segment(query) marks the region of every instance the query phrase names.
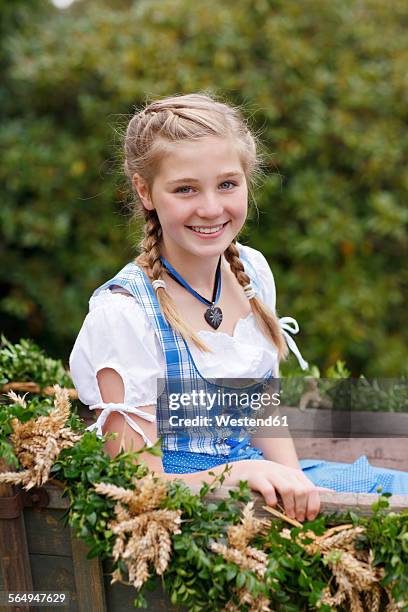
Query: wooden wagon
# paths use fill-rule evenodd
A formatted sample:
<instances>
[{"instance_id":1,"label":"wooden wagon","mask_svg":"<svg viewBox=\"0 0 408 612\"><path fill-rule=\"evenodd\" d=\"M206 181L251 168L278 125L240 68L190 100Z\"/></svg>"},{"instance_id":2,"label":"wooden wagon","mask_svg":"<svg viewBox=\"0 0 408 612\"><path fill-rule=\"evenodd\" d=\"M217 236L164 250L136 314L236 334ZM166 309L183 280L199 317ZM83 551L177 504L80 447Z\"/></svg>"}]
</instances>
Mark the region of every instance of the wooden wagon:
<instances>
[{"instance_id":1,"label":"wooden wagon","mask_svg":"<svg viewBox=\"0 0 408 612\"><path fill-rule=\"evenodd\" d=\"M132 604L135 592L132 588L118 584L110 585L110 563L101 563L100 558L86 559L86 547L73 536L69 527L64 527L61 518L67 506L67 500L61 496L61 489L56 486L50 485L27 492L7 485L0 485L0 591L63 591L69 593L69 605L62 609L74 612L126 612L135 609ZM295 442L300 458L318 458L351 462L364 453L372 464L397 469L408 470L408 414L386 414L388 438L295 438ZM377 496L366 494L349 494L321 493L322 512L342 511L351 508L355 511L369 514L371 505ZM157 589L148 596L149 609L154 611L179 609L171 605L158 580ZM399 511L408 508L408 496L392 496L390 510ZM258 515L264 513L262 509L263 500L255 494ZM37 608L20 606L2 610L34 610ZM226 491L221 488L213 496L227 496Z\"/></svg>"}]
</instances>

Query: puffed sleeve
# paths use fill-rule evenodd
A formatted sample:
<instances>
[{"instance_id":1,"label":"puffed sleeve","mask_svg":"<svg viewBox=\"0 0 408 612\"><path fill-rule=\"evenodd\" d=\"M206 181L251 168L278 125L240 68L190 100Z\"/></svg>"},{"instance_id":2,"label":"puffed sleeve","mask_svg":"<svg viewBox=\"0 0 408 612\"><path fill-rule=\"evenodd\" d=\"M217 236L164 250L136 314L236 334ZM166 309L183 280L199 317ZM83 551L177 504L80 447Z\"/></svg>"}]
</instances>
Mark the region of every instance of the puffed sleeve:
<instances>
[{"instance_id":1,"label":"puffed sleeve","mask_svg":"<svg viewBox=\"0 0 408 612\"><path fill-rule=\"evenodd\" d=\"M253 248L247 247L250 251L251 260L256 270L258 279L260 286L260 296L262 301L266 305L275 313L276 311L276 289L274 277L271 269L264 255L259 251Z\"/></svg>"},{"instance_id":2,"label":"puffed sleeve","mask_svg":"<svg viewBox=\"0 0 408 612\"><path fill-rule=\"evenodd\" d=\"M109 412L115 411L114 404L105 404L102 399L97 379L97 373L104 368L112 368L120 375L123 381L125 395L123 404L116 404L117 411L123 414L137 414L147 419L137 407L157 404L158 395L157 378L164 378L165 372L164 355L153 328L142 308L133 297L104 290L90 300L90 310L83 323L69 358L70 373L81 402L93 409L100 407L104 409L105 415L98 425L98 434L101 435L101 427Z\"/></svg>"}]
</instances>

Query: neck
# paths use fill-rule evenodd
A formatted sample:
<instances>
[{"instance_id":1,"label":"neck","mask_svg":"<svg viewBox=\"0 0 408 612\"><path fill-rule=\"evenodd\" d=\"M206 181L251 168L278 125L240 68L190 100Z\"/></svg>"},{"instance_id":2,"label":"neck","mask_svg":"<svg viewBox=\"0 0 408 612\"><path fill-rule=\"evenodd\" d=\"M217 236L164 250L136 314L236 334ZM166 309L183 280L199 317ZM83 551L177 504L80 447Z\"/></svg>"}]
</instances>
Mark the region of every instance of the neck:
<instances>
[{"instance_id":1,"label":"neck","mask_svg":"<svg viewBox=\"0 0 408 612\"><path fill-rule=\"evenodd\" d=\"M162 255L175 269L188 284L199 293L211 300L214 286L216 270L220 255L216 255L208 257L200 256L195 256L189 253L187 258L186 253L169 252L163 245L162 251ZM225 266L225 261L222 257L221 266L221 274Z\"/></svg>"}]
</instances>

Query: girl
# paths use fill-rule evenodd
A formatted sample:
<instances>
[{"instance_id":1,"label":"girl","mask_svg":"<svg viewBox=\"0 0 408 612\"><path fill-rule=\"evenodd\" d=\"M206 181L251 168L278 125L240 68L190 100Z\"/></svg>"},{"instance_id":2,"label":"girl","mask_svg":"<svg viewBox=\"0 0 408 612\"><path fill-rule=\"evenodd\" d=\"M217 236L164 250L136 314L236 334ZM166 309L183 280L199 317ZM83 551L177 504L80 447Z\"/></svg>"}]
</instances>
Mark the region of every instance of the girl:
<instances>
[{"instance_id":1,"label":"girl","mask_svg":"<svg viewBox=\"0 0 408 612\"><path fill-rule=\"evenodd\" d=\"M256 175L258 162L254 138L237 110L206 95L194 94L167 98L150 104L130 120L125 137L125 172L135 190L135 213L144 215L145 223L140 255L95 291L90 300L90 309L70 355L70 371L81 401L97 412L97 421L89 428L100 434L117 431L118 437L105 445L112 456L121 450L151 445L161 437L163 459L144 452L142 459L165 479L182 478L189 484L212 480L208 472L222 473L226 463L232 467L224 483L233 486L246 479L250 487L263 495L267 504L276 505L278 492L288 515L301 521L314 518L320 509L319 489L330 486L336 490L374 491L378 484L391 488L393 471L370 467L364 457L351 466L320 461L299 461L291 438L251 439L244 430L221 432L210 426L193 427L178 432L170 427L172 412L169 401L170 391L221 390L211 379L261 379L247 388L252 392L279 376L279 362L291 348L303 369L308 367L289 332L298 333L297 321L288 317L278 320L275 311L275 287L272 273L262 253L236 242L247 215L248 190ZM205 406L192 409L178 408L177 417L209 415Z\"/></svg>"}]
</instances>

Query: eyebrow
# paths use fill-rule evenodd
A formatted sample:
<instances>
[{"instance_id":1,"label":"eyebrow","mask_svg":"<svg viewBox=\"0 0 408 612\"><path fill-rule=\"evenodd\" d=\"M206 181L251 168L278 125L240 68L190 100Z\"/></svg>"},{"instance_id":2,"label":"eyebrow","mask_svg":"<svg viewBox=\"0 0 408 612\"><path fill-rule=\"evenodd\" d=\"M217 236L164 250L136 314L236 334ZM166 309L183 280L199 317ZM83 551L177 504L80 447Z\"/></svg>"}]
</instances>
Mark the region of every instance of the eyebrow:
<instances>
[{"instance_id":1,"label":"eyebrow","mask_svg":"<svg viewBox=\"0 0 408 612\"><path fill-rule=\"evenodd\" d=\"M224 178L235 177L242 177L244 173L240 172L232 171L231 172L227 172L217 176L217 180ZM181 178L166 182L168 183L166 184L172 184L182 182L199 182L199 179L188 177L186 178Z\"/></svg>"}]
</instances>

